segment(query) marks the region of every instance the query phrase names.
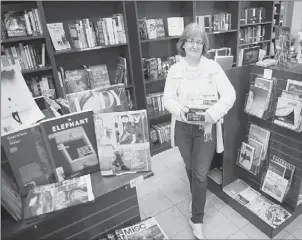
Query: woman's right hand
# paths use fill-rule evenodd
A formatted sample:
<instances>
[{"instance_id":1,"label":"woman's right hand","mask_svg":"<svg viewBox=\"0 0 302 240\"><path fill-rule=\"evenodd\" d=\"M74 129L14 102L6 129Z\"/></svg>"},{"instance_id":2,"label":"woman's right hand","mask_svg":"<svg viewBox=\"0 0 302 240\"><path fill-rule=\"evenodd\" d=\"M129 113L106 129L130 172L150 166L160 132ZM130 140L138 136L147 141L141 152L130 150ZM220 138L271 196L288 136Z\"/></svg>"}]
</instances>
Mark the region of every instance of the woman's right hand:
<instances>
[{"instance_id":1,"label":"woman's right hand","mask_svg":"<svg viewBox=\"0 0 302 240\"><path fill-rule=\"evenodd\" d=\"M187 122L187 119L186 114L188 113L189 109L188 107L184 107L181 109L180 116L181 120L185 122Z\"/></svg>"}]
</instances>

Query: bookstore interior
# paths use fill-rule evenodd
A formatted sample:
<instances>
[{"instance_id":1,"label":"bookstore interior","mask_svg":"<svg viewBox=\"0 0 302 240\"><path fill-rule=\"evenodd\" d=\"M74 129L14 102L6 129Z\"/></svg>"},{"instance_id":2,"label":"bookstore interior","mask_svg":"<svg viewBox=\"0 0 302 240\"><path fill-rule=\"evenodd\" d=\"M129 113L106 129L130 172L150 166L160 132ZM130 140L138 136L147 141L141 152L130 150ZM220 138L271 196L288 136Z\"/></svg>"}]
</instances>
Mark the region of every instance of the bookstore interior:
<instances>
[{"instance_id":1,"label":"bookstore interior","mask_svg":"<svg viewBox=\"0 0 302 240\"><path fill-rule=\"evenodd\" d=\"M165 109L163 100L166 80L170 67L182 60L176 46L187 24L195 22L208 35L209 47L206 57L220 65L236 91L236 101L223 120L224 152L214 155L208 177L208 189L271 239L302 214L302 2L294 1L76 1L1 1L1 239L168 239L168 235L153 216L141 217L136 187L147 179L156 176L152 169L152 162L155 156L171 149L171 113ZM192 119L208 108L204 105L198 109L192 109Z\"/></svg>"}]
</instances>

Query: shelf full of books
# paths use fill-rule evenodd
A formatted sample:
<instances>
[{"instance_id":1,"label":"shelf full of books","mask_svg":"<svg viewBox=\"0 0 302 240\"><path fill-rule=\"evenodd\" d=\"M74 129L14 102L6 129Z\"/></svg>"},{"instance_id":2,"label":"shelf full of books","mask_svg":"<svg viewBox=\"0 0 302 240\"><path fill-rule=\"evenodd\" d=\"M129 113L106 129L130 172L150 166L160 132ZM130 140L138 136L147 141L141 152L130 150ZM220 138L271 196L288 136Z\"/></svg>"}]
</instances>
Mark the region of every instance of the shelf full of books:
<instances>
[{"instance_id":1,"label":"shelf full of books","mask_svg":"<svg viewBox=\"0 0 302 240\"><path fill-rule=\"evenodd\" d=\"M1 100L6 103L1 118L2 125L1 130L2 148L5 154L12 173L4 171L3 176L7 186L1 190L6 192L3 206L18 221L22 219L30 220L34 217L92 200L94 199L91 186L90 174L97 172L102 176L115 176L140 172L149 172L151 168L151 160L149 134L149 130L146 110L129 111L129 107L124 84L117 84L109 86L102 86L89 90L68 94L67 98L71 113L47 119L35 103L23 78L20 69L13 65L1 70L1 88L6 93L1 95ZM39 198L44 199L43 206L39 206ZM77 191L84 191L79 195L72 192ZM62 201L64 194L69 197ZM82 196L79 202L78 196Z\"/></svg>"}]
</instances>

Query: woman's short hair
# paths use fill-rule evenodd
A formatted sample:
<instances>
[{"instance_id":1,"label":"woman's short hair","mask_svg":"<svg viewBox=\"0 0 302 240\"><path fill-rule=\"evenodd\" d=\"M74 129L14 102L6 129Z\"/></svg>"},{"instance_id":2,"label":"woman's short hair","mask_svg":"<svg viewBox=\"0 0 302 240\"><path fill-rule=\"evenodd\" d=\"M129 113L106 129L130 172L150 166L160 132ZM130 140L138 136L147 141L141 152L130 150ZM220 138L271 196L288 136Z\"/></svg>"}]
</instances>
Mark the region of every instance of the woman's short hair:
<instances>
[{"instance_id":1,"label":"woman's short hair","mask_svg":"<svg viewBox=\"0 0 302 240\"><path fill-rule=\"evenodd\" d=\"M197 23L191 23L187 25L186 25L182 34L180 37L178 42L177 43L177 50L180 56L185 57L186 55L183 45L184 45L186 40L196 33L200 33L203 43L202 55L206 56L209 49L209 42L207 34L204 30L204 29L200 27Z\"/></svg>"}]
</instances>

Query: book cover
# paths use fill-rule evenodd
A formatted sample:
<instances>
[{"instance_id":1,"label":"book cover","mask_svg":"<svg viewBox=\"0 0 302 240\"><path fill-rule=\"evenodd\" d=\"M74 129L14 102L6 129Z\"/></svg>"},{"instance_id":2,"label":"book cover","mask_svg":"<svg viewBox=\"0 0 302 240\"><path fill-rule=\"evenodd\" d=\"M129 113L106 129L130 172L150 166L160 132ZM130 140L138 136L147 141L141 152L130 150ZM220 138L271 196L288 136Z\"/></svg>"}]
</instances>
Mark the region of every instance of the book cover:
<instances>
[{"instance_id":1,"label":"book cover","mask_svg":"<svg viewBox=\"0 0 302 240\"><path fill-rule=\"evenodd\" d=\"M24 127L29 126L45 118L44 114L41 111L33 98L31 93L27 86L26 82L23 77L20 68L14 64L10 66L1 68L1 134L12 132Z\"/></svg>"},{"instance_id":2,"label":"book cover","mask_svg":"<svg viewBox=\"0 0 302 240\"><path fill-rule=\"evenodd\" d=\"M77 69L73 70L69 70L65 71L66 78L65 81L65 86L66 86L65 90L66 94L83 91L91 89L90 83L85 71L85 69Z\"/></svg>"},{"instance_id":3,"label":"book cover","mask_svg":"<svg viewBox=\"0 0 302 240\"><path fill-rule=\"evenodd\" d=\"M236 179L235 181L231 183L224 187L223 186L223 191L233 198L233 199L241 192L248 188L250 186L247 183L240 179Z\"/></svg>"},{"instance_id":4,"label":"book cover","mask_svg":"<svg viewBox=\"0 0 302 240\"><path fill-rule=\"evenodd\" d=\"M125 83L126 85L127 81L127 73L126 68L127 70L127 64L126 59L122 57L118 57L117 62L117 66L116 68L114 80L114 84Z\"/></svg>"},{"instance_id":5,"label":"book cover","mask_svg":"<svg viewBox=\"0 0 302 240\"><path fill-rule=\"evenodd\" d=\"M255 148L246 143L242 142L242 143L239 156L238 163L241 166L247 170L249 170L251 169L254 157Z\"/></svg>"},{"instance_id":6,"label":"book cover","mask_svg":"<svg viewBox=\"0 0 302 240\"><path fill-rule=\"evenodd\" d=\"M168 34L170 36L180 36L182 33L184 29L184 22L182 17L169 17L171 18L167 18Z\"/></svg>"},{"instance_id":7,"label":"book cover","mask_svg":"<svg viewBox=\"0 0 302 240\"><path fill-rule=\"evenodd\" d=\"M255 63L258 61L259 57L260 46L255 46L257 47L247 48L243 49L243 56L242 65L247 65Z\"/></svg>"},{"instance_id":8,"label":"book cover","mask_svg":"<svg viewBox=\"0 0 302 240\"><path fill-rule=\"evenodd\" d=\"M287 81L286 90L294 93L298 94L301 99L302 97L302 82L300 81L289 79Z\"/></svg>"},{"instance_id":9,"label":"book cover","mask_svg":"<svg viewBox=\"0 0 302 240\"><path fill-rule=\"evenodd\" d=\"M139 29L140 39L143 40L147 40L148 38L148 32L146 22L146 18L139 18L138 21Z\"/></svg>"},{"instance_id":10,"label":"book cover","mask_svg":"<svg viewBox=\"0 0 302 240\"><path fill-rule=\"evenodd\" d=\"M269 208L273 205L273 202L266 198L265 196L259 195L247 204L246 207L250 209L252 212L258 216L261 216L266 213Z\"/></svg>"},{"instance_id":11,"label":"book cover","mask_svg":"<svg viewBox=\"0 0 302 240\"><path fill-rule=\"evenodd\" d=\"M96 108L96 103L93 93L92 95L92 90L86 90L88 91L74 92L76 93L66 94L66 98L68 102L69 106L69 109L70 113L80 112L82 111L91 110L95 110Z\"/></svg>"},{"instance_id":12,"label":"book cover","mask_svg":"<svg viewBox=\"0 0 302 240\"><path fill-rule=\"evenodd\" d=\"M14 175L17 182L22 195L24 195L31 189L37 186L56 182L56 178L55 171L54 167L48 155L40 128L38 124L29 127L15 132L4 135L1 138L3 147Z\"/></svg>"},{"instance_id":13,"label":"book cover","mask_svg":"<svg viewBox=\"0 0 302 240\"><path fill-rule=\"evenodd\" d=\"M165 32L163 20L162 18L156 18L158 19L154 19L155 26L156 30L156 36L159 37L163 37L165 36Z\"/></svg>"},{"instance_id":14,"label":"book cover","mask_svg":"<svg viewBox=\"0 0 302 240\"><path fill-rule=\"evenodd\" d=\"M125 85L123 84L114 84L116 85L107 86L94 89L92 91L93 96L95 100L95 108L93 109L95 113L101 113L116 112L127 111L129 110L127 98L125 91Z\"/></svg>"},{"instance_id":15,"label":"book cover","mask_svg":"<svg viewBox=\"0 0 302 240\"><path fill-rule=\"evenodd\" d=\"M97 152L95 131L93 119L93 111L85 111L77 113L73 113L56 118L43 121L40 124L48 153L54 163L56 170L56 174L59 181L70 178L75 177L99 170L99 166Z\"/></svg>"},{"instance_id":16,"label":"book cover","mask_svg":"<svg viewBox=\"0 0 302 240\"><path fill-rule=\"evenodd\" d=\"M91 89L96 88L104 86L110 85L110 81L107 66L104 64L100 64L102 65L97 65L89 66L89 68L92 72L93 80L93 82L91 82Z\"/></svg>"},{"instance_id":17,"label":"book cover","mask_svg":"<svg viewBox=\"0 0 302 240\"><path fill-rule=\"evenodd\" d=\"M252 164L250 171L255 174L258 174L260 165L261 163L261 155L264 149L264 147L262 143L255 140L256 139L250 138L248 140L248 144L253 147L254 147L255 150L253 159Z\"/></svg>"},{"instance_id":18,"label":"book cover","mask_svg":"<svg viewBox=\"0 0 302 240\"><path fill-rule=\"evenodd\" d=\"M138 110L140 111L119 112L115 112L103 114L97 114L94 116L95 128L96 132L98 153L100 161L100 167L102 175L117 175L121 173L144 171L150 170L150 161L151 157L150 152L147 116L146 110Z\"/></svg>"},{"instance_id":19,"label":"book cover","mask_svg":"<svg viewBox=\"0 0 302 240\"><path fill-rule=\"evenodd\" d=\"M67 180L53 184L50 184L37 187L31 190L26 197L24 203L24 219L27 219L59 210L84 203L95 200L93 194L90 174L83 176Z\"/></svg>"},{"instance_id":20,"label":"book cover","mask_svg":"<svg viewBox=\"0 0 302 240\"><path fill-rule=\"evenodd\" d=\"M69 49L71 48L70 44L65 34L65 31L62 23L58 22L60 23L53 23L47 24L47 26L52 42L54 47L56 51L62 50Z\"/></svg>"},{"instance_id":21,"label":"book cover","mask_svg":"<svg viewBox=\"0 0 302 240\"><path fill-rule=\"evenodd\" d=\"M147 20L146 21L146 25L148 34L148 38L150 39L154 39L157 38L157 34L155 22L155 19L149 19Z\"/></svg>"},{"instance_id":22,"label":"book cover","mask_svg":"<svg viewBox=\"0 0 302 240\"><path fill-rule=\"evenodd\" d=\"M258 117L261 118L263 117L264 113L267 109L270 98L270 91L252 85L249 92L245 108L245 112Z\"/></svg>"},{"instance_id":23,"label":"book cover","mask_svg":"<svg viewBox=\"0 0 302 240\"><path fill-rule=\"evenodd\" d=\"M290 217L292 215L281 206L276 204L273 204L275 205L270 206L265 213L260 216L263 220L273 227L275 228L282 224L282 223Z\"/></svg>"},{"instance_id":24,"label":"book cover","mask_svg":"<svg viewBox=\"0 0 302 240\"><path fill-rule=\"evenodd\" d=\"M24 12L20 11L8 11L3 13L3 19L6 30L8 37L12 37L27 36L25 20L24 16Z\"/></svg>"},{"instance_id":25,"label":"book cover","mask_svg":"<svg viewBox=\"0 0 302 240\"><path fill-rule=\"evenodd\" d=\"M251 187L249 187L247 188L238 194L235 199L242 204L246 206L247 205L251 202L256 198L260 196L261 194L255 190Z\"/></svg>"}]
</instances>

